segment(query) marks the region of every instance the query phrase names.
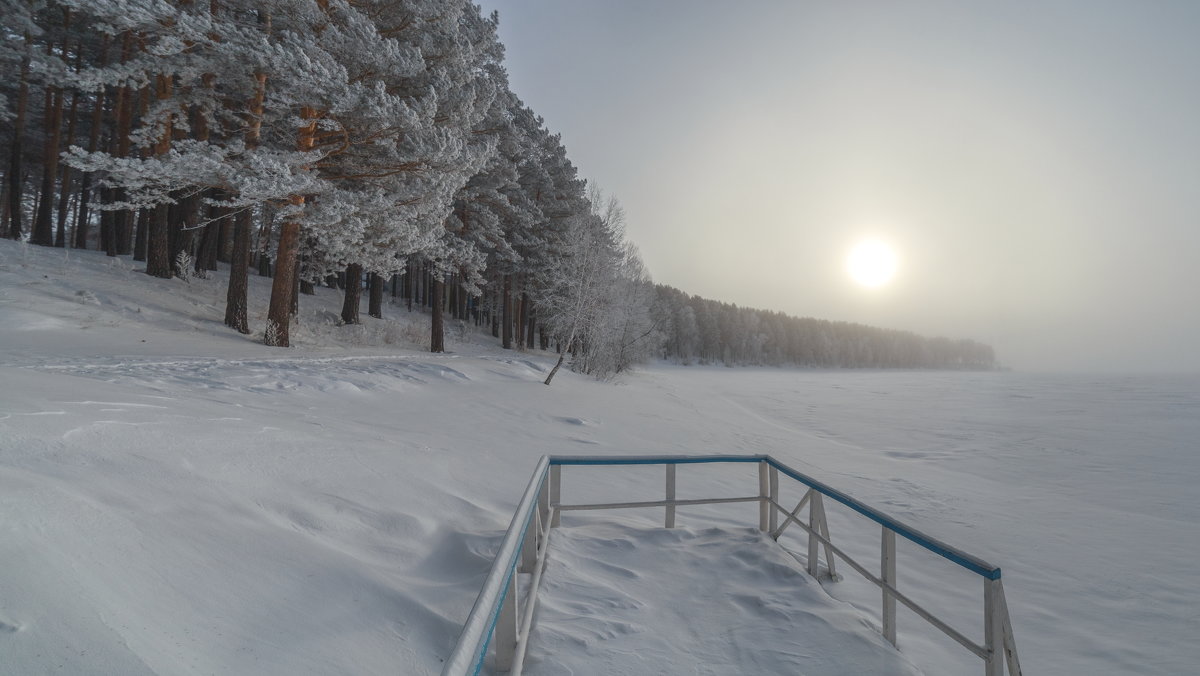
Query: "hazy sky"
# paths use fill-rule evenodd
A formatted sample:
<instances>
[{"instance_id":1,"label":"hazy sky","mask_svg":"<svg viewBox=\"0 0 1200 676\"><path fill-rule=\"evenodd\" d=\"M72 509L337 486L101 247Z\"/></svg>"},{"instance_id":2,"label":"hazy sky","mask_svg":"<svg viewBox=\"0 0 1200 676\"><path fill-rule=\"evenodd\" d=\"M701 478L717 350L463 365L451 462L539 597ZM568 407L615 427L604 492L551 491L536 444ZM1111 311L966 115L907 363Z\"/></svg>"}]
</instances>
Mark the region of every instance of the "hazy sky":
<instances>
[{"instance_id":1,"label":"hazy sky","mask_svg":"<svg viewBox=\"0 0 1200 676\"><path fill-rule=\"evenodd\" d=\"M487 0L485 10L498 9L512 88L562 139L582 175L619 198L627 210L627 236L639 246L654 279L706 297L797 314L988 341L1002 362L1023 370L1200 370L1200 1L923 2L624 0ZM900 252L900 270L893 284L871 291L852 284L843 268L847 250L865 235L885 239Z\"/></svg>"}]
</instances>

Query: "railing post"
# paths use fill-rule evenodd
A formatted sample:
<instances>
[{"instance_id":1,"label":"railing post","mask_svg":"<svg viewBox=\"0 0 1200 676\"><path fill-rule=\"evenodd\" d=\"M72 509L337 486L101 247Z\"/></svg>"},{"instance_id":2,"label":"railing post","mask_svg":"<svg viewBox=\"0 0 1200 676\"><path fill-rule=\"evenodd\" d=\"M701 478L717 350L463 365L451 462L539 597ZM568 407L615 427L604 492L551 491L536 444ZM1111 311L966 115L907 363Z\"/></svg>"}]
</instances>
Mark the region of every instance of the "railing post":
<instances>
[{"instance_id":1,"label":"railing post","mask_svg":"<svg viewBox=\"0 0 1200 676\"><path fill-rule=\"evenodd\" d=\"M994 589L995 599L1000 608L998 616L1002 621L1004 653L1009 676L1023 676L1019 661L1005 595L1001 579L995 579Z\"/></svg>"},{"instance_id":2,"label":"railing post","mask_svg":"<svg viewBox=\"0 0 1200 676\"><path fill-rule=\"evenodd\" d=\"M774 534L778 526L778 515L779 511L776 506L779 500L779 479L778 470L773 466L769 466L769 495L770 499L769 512L769 532Z\"/></svg>"},{"instance_id":3,"label":"railing post","mask_svg":"<svg viewBox=\"0 0 1200 676\"><path fill-rule=\"evenodd\" d=\"M896 613L896 599L889 588L895 588L896 582L896 533L885 526L882 530L881 557L882 605L882 619L883 635L893 646L897 646Z\"/></svg>"},{"instance_id":4,"label":"railing post","mask_svg":"<svg viewBox=\"0 0 1200 676\"><path fill-rule=\"evenodd\" d=\"M768 531L769 523L769 504L767 500L769 496L769 488L768 465L765 461L759 461L759 531Z\"/></svg>"},{"instance_id":5,"label":"railing post","mask_svg":"<svg viewBox=\"0 0 1200 676\"><path fill-rule=\"evenodd\" d=\"M819 499L816 506L818 511L818 522L820 525L820 532L826 541L824 545L827 569L828 574L831 580L837 581L837 577L835 563L836 560L832 551L831 540L831 536L826 515L823 504L823 499Z\"/></svg>"},{"instance_id":6,"label":"railing post","mask_svg":"<svg viewBox=\"0 0 1200 676\"><path fill-rule=\"evenodd\" d=\"M510 575L505 595L495 629L495 662L497 671L508 671L511 667L513 662L517 640L518 614L517 596L518 592L518 583L515 569Z\"/></svg>"},{"instance_id":7,"label":"railing post","mask_svg":"<svg viewBox=\"0 0 1200 676\"><path fill-rule=\"evenodd\" d=\"M676 466L673 462L666 464L665 488L667 501L673 503L676 497ZM665 508L665 527L670 529L675 527L676 508L674 504L668 504Z\"/></svg>"},{"instance_id":8,"label":"railing post","mask_svg":"<svg viewBox=\"0 0 1200 676\"><path fill-rule=\"evenodd\" d=\"M522 546L520 572L525 573L532 573L536 565L538 554L538 539L541 528L540 525L540 512L534 509L531 520L526 529L524 539Z\"/></svg>"},{"instance_id":9,"label":"railing post","mask_svg":"<svg viewBox=\"0 0 1200 676\"><path fill-rule=\"evenodd\" d=\"M1000 615L1001 602L998 596L1003 593L999 588L999 580L984 579L984 646L987 652L985 660L985 676L1003 676L1004 668L1004 655L1003 619Z\"/></svg>"},{"instance_id":10,"label":"railing post","mask_svg":"<svg viewBox=\"0 0 1200 676\"><path fill-rule=\"evenodd\" d=\"M560 526L561 513L557 508L561 500L561 465L552 465L549 469L549 502L551 507L554 508L551 524L551 528Z\"/></svg>"},{"instance_id":11,"label":"railing post","mask_svg":"<svg viewBox=\"0 0 1200 676\"><path fill-rule=\"evenodd\" d=\"M818 576L819 563L818 556L819 541L815 534L819 533L820 521L819 515L820 511L819 504L821 500L821 494L814 489L809 488L809 525L808 548L808 560L807 564L808 572L814 578Z\"/></svg>"},{"instance_id":12,"label":"railing post","mask_svg":"<svg viewBox=\"0 0 1200 676\"><path fill-rule=\"evenodd\" d=\"M548 523L550 516L549 502L550 484L550 471L548 471L543 480L543 483L538 494L538 498L537 509L540 515L543 524Z\"/></svg>"}]
</instances>

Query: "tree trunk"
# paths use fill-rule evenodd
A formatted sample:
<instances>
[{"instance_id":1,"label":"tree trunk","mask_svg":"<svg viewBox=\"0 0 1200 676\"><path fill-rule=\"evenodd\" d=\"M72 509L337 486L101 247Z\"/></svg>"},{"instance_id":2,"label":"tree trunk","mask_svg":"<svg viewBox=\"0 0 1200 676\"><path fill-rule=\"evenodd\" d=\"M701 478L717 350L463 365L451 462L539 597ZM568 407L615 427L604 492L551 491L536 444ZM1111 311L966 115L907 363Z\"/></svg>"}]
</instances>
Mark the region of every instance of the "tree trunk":
<instances>
[{"instance_id":1,"label":"tree trunk","mask_svg":"<svg viewBox=\"0 0 1200 676\"><path fill-rule=\"evenodd\" d=\"M369 310L368 313L371 317L382 319L382 304L385 287L385 280L382 275L372 272L370 276Z\"/></svg>"},{"instance_id":2,"label":"tree trunk","mask_svg":"<svg viewBox=\"0 0 1200 676\"><path fill-rule=\"evenodd\" d=\"M170 207L166 204L160 204L148 212L147 227L146 274L160 278L168 279L172 277L172 267L170 261L170 255L168 229L168 222Z\"/></svg>"},{"instance_id":3,"label":"tree trunk","mask_svg":"<svg viewBox=\"0 0 1200 676\"><path fill-rule=\"evenodd\" d=\"M169 240L169 221L170 209L167 204L160 204L155 209L149 223L146 274L161 278L171 278L173 273ZM169 115L164 123L164 128L160 137L154 148L154 156L163 156L170 150L173 130L173 115ZM158 74L155 80L155 97L161 103L171 98L173 87L173 75Z\"/></svg>"},{"instance_id":4,"label":"tree trunk","mask_svg":"<svg viewBox=\"0 0 1200 676\"><path fill-rule=\"evenodd\" d=\"M403 288L402 293L407 302L407 311L412 312L413 292L413 283L414 267L410 259L406 263L406 268L403 276L402 283Z\"/></svg>"},{"instance_id":5,"label":"tree trunk","mask_svg":"<svg viewBox=\"0 0 1200 676\"><path fill-rule=\"evenodd\" d=\"M143 262L147 260L148 229L148 225L153 209L144 208L137 211L136 215L133 241L132 251L127 251L122 244L118 244L118 248L127 253L132 253L132 260Z\"/></svg>"},{"instance_id":6,"label":"tree trunk","mask_svg":"<svg viewBox=\"0 0 1200 676\"><path fill-rule=\"evenodd\" d=\"M194 272L199 273L217 269L216 260L218 234L221 223L224 219L223 208L213 205L209 205L206 212L206 224L201 231L201 238L194 261ZM216 189L206 192L209 198L218 199L222 194Z\"/></svg>"},{"instance_id":7,"label":"tree trunk","mask_svg":"<svg viewBox=\"0 0 1200 676\"><path fill-rule=\"evenodd\" d=\"M512 314L512 318L516 319L516 336L517 349L524 349L524 317L526 317L526 305L523 304L526 299L526 294L520 293L514 301L517 307L516 311Z\"/></svg>"},{"instance_id":8,"label":"tree trunk","mask_svg":"<svg viewBox=\"0 0 1200 676\"><path fill-rule=\"evenodd\" d=\"M257 253L257 271L260 276L267 277L272 277L272 259L266 252L269 247L273 225L273 219L265 215L259 227L257 234L257 244L252 251Z\"/></svg>"},{"instance_id":9,"label":"tree trunk","mask_svg":"<svg viewBox=\"0 0 1200 676\"><path fill-rule=\"evenodd\" d=\"M152 209L143 208L133 212L129 212L130 224L132 231L132 250L127 252L121 241L121 236L117 237L117 248L119 253L130 253L133 261L145 262L147 245L147 222L148 215ZM117 212L114 222L114 232L120 233L126 229L120 225L120 219L126 212ZM122 189L118 188L118 194L122 194Z\"/></svg>"},{"instance_id":10,"label":"tree trunk","mask_svg":"<svg viewBox=\"0 0 1200 676\"><path fill-rule=\"evenodd\" d=\"M549 387L553 378L563 364L569 348L575 344L576 336L578 325L580 308L577 306L575 316L572 320L571 327L565 344L559 344L559 358L543 383Z\"/></svg>"},{"instance_id":11,"label":"tree trunk","mask_svg":"<svg viewBox=\"0 0 1200 676\"><path fill-rule=\"evenodd\" d=\"M231 217L227 215L220 220L217 232L217 243L216 248L215 261L228 263L232 262L234 248L233 246L236 217ZM249 246L249 240L247 240L246 248L248 254ZM210 269L217 269L215 262Z\"/></svg>"},{"instance_id":12,"label":"tree trunk","mask_svg":"<svg viewBox=\"0 0 1200 676\"><path fill-rule=\"evenodd\" d=\"M545 385L549 386L552 380L564 362L566 354L566 351L560 351L558 359L555 365L549 373L544 383Z\"/></svg>"},{"instance_id":13,"label":"tree trunk","mask_svg":"<svg viewBox=\"0 0 1200 676\"><path fill-rule=\"evenodd\" d=\"M341 317L345 324L361 324L359 314L361 305L362 285L362 266L358 264L349 264L346 269L346 280L343 305Z\"/></svg>"},{"instance_id":14,"label":"tree trunk","mask_svg":"<svg viewBox=\"0 0 1200 676\"><path fill-rule=\"evenodd\" d=\"M106 251L107 255L112 256L131 253L131 233L134 213L130 210L121 209L113 212L111 222L111 235L108 247ZM126 197L125 189L117 187L111 191L113 201L124 201Z\"/></svg>"},{"instance_id":15,"label":"tree trunk","mask_svg":"<svg viewBox=\"0 0 1200 676\"><path fill-rule=\"evenodd\" d=\"M281 225L279 242L277 250L275 272L273 279L265 339L267 345L282 347L290 347L290 337L289 333L291 310L291 300L295 262L299 245L300 223L294 216L289 216ZM292 204L298 208L304 205L304 196L294 194L290 199Z\"/></svg>"},{"instance_id":16,"label":"tree trunk","mask_svg":"<svg viewBox=\"0 0 1200 676\"><path fill-rule=\"evenodd\" d=\"M130 133L134 108L134 90L127 84L118 89L113 111L117 123L110 150L117 158L123 158L128 156L131 145ZM130 210L124 209L112 212L109 220L110 230L106 245L106 254L114 257L120 253L129 253L129 242L133 215ZM131 31L125 31L123 35L121 54L121 64L126 63L132 49L133 37ZM111 201L124 201L126 196L123 188L115 188L110 191Z\"/></svg>"},{"instance_id":17,"label":"tree trunk","mask_svg":"<svg viewBox=\"0 0 1200 676\"><path fill-rule=\"evenodd\" d=\"M230 261L231 265L227 291L226 324L244 334L249 333L247 318L247 293L251 238L252 212L248 206L243 206L232 219L233 234ZM247 150L251 151L257 147L261 132L261 124L265 91L266 75L257 72L255 93L250 102L245 142ZM223 235L229 226L230 218L223 218L217 232L216 258L220 259L223 252ZM266 338L269 345L273 336L268 330Z\"/></svg>"},{"instance_id":18,"label":"tree trunk","mask_svg":"<svg viewBox=\"0 0 1200 676\"><path fill-rule=\"evenodd\" d=\"M513 336L513 302L511 290L511 275L505 275L503 285L503 296L502 300L503 306L502 329L502 345L503 349L511 349Z\"/></svg>"},{"instance_id":19,"label":"tree trunk","mask_svg":"<svg viewBox=\"0 0 1200 676\"><path fill-rule=\"evenodd\" d=\"M185 252L190 256L194 253L195 236L200 227L200 194L193 192L182 199L179 203L176 218L177 228L173 228L170 252L170 262L174 266L178 260L179 254Z\"/></svg>"},{"instance_id":20,"label":"tree trunk","mask_svg":"<svg viewBox=\"0 0 1200 676\"><path fill-rule=\"evenodd\" d=\"M172 191L170 195L172 199L169 205L166 221L167 258L170 266L174 269L175 257L178 251L182 230L183 207L182 203L183 191Z\"/></svg>"},{"instance_id":21,"label":"tree trunk","mask_svg":"<svg viewBox=\"0 0 1200 676\"><path fill-rule=\"evenodd\" d=\"M234 219L233 249L227 291L225 324L245 335L249 333L247 314L247 293L252 213L249 209L241 209Z\"/></svg>"},{"instance_id":22,"label":"tree trunk","mask_svg":"<svg viewBox=\"0 0 1200 676\"><path fill-rule=\"evenodd\" d=\"M135 233L133 226L135 222L131 213L125 227L118 227L118 246L121 254L130 254L136 245L140 251L141 258L136 260L146 261L148 256L149 227L155 212L154 207L147 210L147 220L137 220L138 227L143 229L140 236L144 238L139 245L134 237ZM134 119L145 119L149 111L152 94L151 85L143 87L130 97L130 114L128 118L131 129ZM145 148L142 152L146 156L156 154L157 142ZM144 50L144 39L139 41L140 47ZM131 154L136 153L136 149L131 149Z\"/></svg>"},{"instance_id":23,"label":"tree trunk","mask_svg":"<svg viewBox=\"0 0 1200 676\"><path fill-rule=\"evenodd\" d=\"M74 235L74 248L81 249L87 249L90 232L90 223L89 202L92 189L91 184L91 172L87 172L82 176L79 194Z\"/></svg>"},{"instance_id":24,"label":"tree trunk","mask_svg":"<svg viewBox=\"0 0 1200 676\"><path fill-rule=\"evenodd\" d=\"M500 333L499 319L501 314L500 309L501 304L500 299L500 294L498 290L494 290L492 294L492 299L490 311L489 311L491 327L491 333L494 338L500 338Z\"/></svg>"},{"instance_id":25,"label":"tree trunk","mask_svg":"<svg viewBox=\"0 0 1200 676\"><path fill-rule=\"evenodd\" d=\"M28 103L28 80L31 58L29 51L31 47L31 39L28 32L25 36L26 52L21 62L16 112L16 118L13 123L13 137L10 153L10 161L6 179L8 186L8 201L9 223L8 236L13 239L20 239L23 233L22 218L22 210L23 192L21 179L23 166L23 145Z\"/></svg>"},{"instance_id":26,"label":"tree trunk","mask_svg":"<svg viewBox=\"0 0 1200 676\"><path fill-rule=\"evenodd\" d=\"M300 281L302 268L299 255L297 255L297 260L294 266L293 275L293 283L291 291L290 306L290 312L291 316L298 316L299 310Z\"/></svg>"},{"instance_id":27,"label":"tree trunk","mask_svg":"<svg viewBox=\"0 0 1200 676\"><path fill-rule=\"evenodd\" d=\"M92 172L85 172L82 177L79 202L75 233L75 248L83 249L87 248L90 225L89 203L92 189ZM94 105L90 121L88 152L95 152L98 148L103 117L104 105L106 98L106 88L96 92ZM101 42L99 66L103 67L107 65L108 43L108 36L104 35Z\"/></svg>"},{"instance_id":28,"label":"tree trunk","mask_svg":"<svg viewBox=\"0 0 1200 676\"><path fill-rule=\"evenodd\" d=\"M107 256L117 256L116 235L116 212L109 210L101 210L100 217L100 246L105 251ZM111 202L116 196L115 190L108 188L101 188L101 202L106 203Z\"/></svg>"},{"instance_id":29,"label":"tree trunk","mask_svg":"<svg viewBox=\"0 0 1200 676\"><path fill-rule=\"evenodd\" d=\"M414 274L414 300L417 304L418 308L422 308L426 305L425 300L426 293L425 290L427 279L427 274L424 262L418 262L415 267Z\"/></svg>"},{"instance_id":30,"label":"tree trunk","mask_svg":"<svg viewBox=\"0 0 1200 676\"><path fill-rule=\"evenodd\" d=\"M173 266L177 263L181 252L193 253L197 231L200 227L201 194L208 194L189 189L179 204L178 218L173 223L177 225L171 229L170 261ZM211 139L207 118L198 106L192 106L189 117L193 138L201 142L207 142ZM212 90L214 75L206 74L201 77L205 89ZM198 260L198 254L192 260Z\"/></svg>"},{"instance_id":31,"label":"tree trunk","mask_svg":"<svg viewBox=\"0 0 1200 676\"><path fill-rule=\"evenodd\" d=\"M288 217L281 226L280 237L276 259L276 273L273 280L266 335L266 343L271 346L290 347L289 333L292 280L299 242L300 222L295 215ZM307 152L313 147L318 115L314 108L305 106L301 111L301 118L310 122L300 129L297 145L299 152ZM304 206L305 198L301 195L291 195L290 200L293 207L298 210Z\"/></svg>"},{"instance_id":32,"label":"tree trunk","mask_svg":"<svg viewBox=\"0 0 1200 676\"><path fill-rule=\"evenodd\" d=\"M422 282L423 286L423 305L426 307L432 307L432 288L433 276L429 265L427 264L423 266Z\"/></svg>"},{"instance_id":33,"label":"tree trunk","mask_svg":"<svg viewBox=\"0 0 1200 676\"><path fill-rule=\"evenodd\" d=\"M71 166L63 162L60 174L60 189L55 240L55 246L61 248L66 246L66 224L71 193L70 187L71 179ZM69 149L73 145L77 122L78 101L79 97L78 92L73 92L68 121L66 145Z\"/></svg>"},{"instance_id":34,"label":"tree trunk","mask_svg":"<svg viewBox=\"0 0 1200 676\"><path fill-rule=\"evenodd\" d=\"M64 93L61 87L47 85L45 89L46 113L44 118L45 134L43 150L43 173L39 201L35 219L31 242L43 246L54 246L53 222L55 186L58 175L59 146L61 142L62 115L64 100ZM65 10L64 32L69 29L70 10ZM53 55L53 41L47 41L47 55ZM62 51L65 56L66 50L65 36Z\"/></svg>"},{"instance_id":35,"label":"tree trunk","mask_svg":"<svg viewBox=\"0 0 1200 676\"><path fill-rule=\"evenodd\" d=\"M430 351L434 353L441 353L445 351L444 344L444 319L442 305L444 285L440 276L435 276L432 285L432 297L431 342Z\"/></svg>"},{"instance_id":36,"label":"tree trunk","mask_svg":"<svg viewBox=\"0 0 1200 676\"><path fill-rule=\"evenodd\" d=\"M70 189L71 167L68 163L62 163L59 180L60 189L55 240L55 247L62 248L66 246L66 224L71 193ZM74 144L76 129L79 98L79 90L74 90L72 96L68 119L65 146L69 148ZM76 55L76 74L82 69L83 45L80 41ZM64 58L67 56L64 43Z\"/></svg>"},{"instance_id":37,"label":"tree trunk","mask_svg":"<svg viewBox=\"0 0 1200 676\"><path fill-rule=\"evenodd\" d=\"M536 314L533 309L531 300L526 294L525 303L527 308L526 347L529 349L535 349L536 318Z\"/></svg>"}]
</instances>

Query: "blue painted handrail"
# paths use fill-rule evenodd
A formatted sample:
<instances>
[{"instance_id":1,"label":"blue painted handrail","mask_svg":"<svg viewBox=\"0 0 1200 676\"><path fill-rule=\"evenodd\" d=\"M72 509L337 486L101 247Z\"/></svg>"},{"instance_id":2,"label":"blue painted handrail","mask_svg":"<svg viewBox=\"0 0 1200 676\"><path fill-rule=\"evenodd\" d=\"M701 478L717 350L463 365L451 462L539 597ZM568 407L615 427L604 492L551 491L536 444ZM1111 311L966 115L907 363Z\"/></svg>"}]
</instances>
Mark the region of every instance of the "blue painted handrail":
<instances>
[{"instance_id":1,"label":"blue painted handrail","mask_svg":"<svg viewBox=\"0 0 1200 676\"><path fill-rule=\"evenodd\" d=\"M780 462L770 455L716 455L704 456L682 455L663 455L659 456L550 456L550 465L628 465L766 462L782 473L839 502L916 544L965 568L990 580L1001 579L1001 570L980 558L948 545L849 496Z\"/></svg>"},{"instance_id":2,"label":"blue painted handrail","mask_svg":"<svg viewBox=\"0 0 1200 676\"><path fill-rule=\"evenodd\" d=\"M520 559L527 530L530 526L540 493L543 488L549 465L549 459L544 455L539 462L514 515L481 591L474 604L454 649L444 665L443 674L479 674L496 626L505 598L510 591L510 582Z\"/></svg>"},{"instance_id":3,"label":"blue painted handrail","mask_svg":"<svg viewBox=\"0 0 1200 676\"><path fill-rule=\"evenodd\" d=\"M979 558L948 545L778 461L770 455L655 455L651 456L542 456L514 515L481 591L474 604L454 649L444 665L443 675L479 674L494 633L515 570L519 562L533 516L551 466L650 465L706 464L713 463L765 463L793 479L846 506L924 548L990 580L1000 580L1001 570Z\"/></svg>"}]
</instances>

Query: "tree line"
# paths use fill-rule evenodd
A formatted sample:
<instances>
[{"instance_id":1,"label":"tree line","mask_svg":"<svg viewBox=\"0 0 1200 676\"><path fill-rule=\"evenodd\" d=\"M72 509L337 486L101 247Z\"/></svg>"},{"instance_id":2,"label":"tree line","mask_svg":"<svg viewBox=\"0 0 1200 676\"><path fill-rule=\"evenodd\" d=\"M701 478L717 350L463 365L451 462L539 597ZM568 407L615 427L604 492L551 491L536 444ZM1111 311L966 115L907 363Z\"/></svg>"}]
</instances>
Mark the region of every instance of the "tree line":
<instances>
[{"instance_id":1,"label":"tree line","mask_svg":"<svg viewBox=\"0 0 1200 676\"><path fill-rule=\"evenodd\" d=\"M385 293L429 309L431 350L444 350L445 314L489 328L505 348L550 349L573 356L571 368L604 377L655 355L678 360L854 366L991 366L990 348L953 342L950 347L908 334L733 308L653 285L633 246L625 241L621 208L580 179L559 137L509 89L495 13L487 16L467 0L1 0L0 119L4 124L3 228L7 236L46 246L97 249L145 262L147 274L163 278L229 267L225 324L248 334L247 281L251 269L272 278L270 304L261 332L269 345L289 346L289 326L303 296L324 283L345 293L341 321L357 324L364 291L370 316L381 317Z\"/></svg>"},{"instance_id":2,"label":"tree line","mask_svg":"<svg viewBox=\"0 0 1200 676\"><path fill-rule=\"evenodd\" d=\"M911 332L881 328L854 323L792 316L777 312L742 307L689 295L675 288L658 285L654 315L663 317L664 334L660 353L663 358L683 363L723 363L728 365L797 366L830 368L990 369L997 366L993 347L971 340L921 336Z\"/></svg>"}]
</instances>

